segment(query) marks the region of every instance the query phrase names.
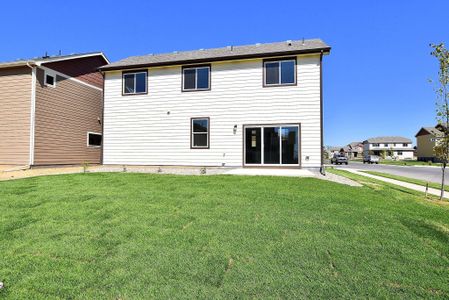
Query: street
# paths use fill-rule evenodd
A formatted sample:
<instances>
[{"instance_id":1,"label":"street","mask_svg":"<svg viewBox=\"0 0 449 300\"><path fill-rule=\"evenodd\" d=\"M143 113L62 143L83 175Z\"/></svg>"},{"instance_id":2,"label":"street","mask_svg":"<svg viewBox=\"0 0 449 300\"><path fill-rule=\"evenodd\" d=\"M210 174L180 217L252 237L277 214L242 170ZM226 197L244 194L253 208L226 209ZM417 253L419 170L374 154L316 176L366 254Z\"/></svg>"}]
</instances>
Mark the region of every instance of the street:
<instances>
[{"instance_id":1,"label":"street","mask_svg":"<svg viewBox=\"0 0 449 300\"><path fill-rule=\"evenodd\" d=\"M360 162L356 162L350 161L348 165L338 165L338 168L345 169L354 169L370 171L374 171L412 178L423 180L431 182L440 183L441 181L441 168L437 167L417 166L398 166L377 164L364 164ZM449 184L449 171L445 171L447 172L445 182L445 184Z\"/></svg>"}]
</instances>

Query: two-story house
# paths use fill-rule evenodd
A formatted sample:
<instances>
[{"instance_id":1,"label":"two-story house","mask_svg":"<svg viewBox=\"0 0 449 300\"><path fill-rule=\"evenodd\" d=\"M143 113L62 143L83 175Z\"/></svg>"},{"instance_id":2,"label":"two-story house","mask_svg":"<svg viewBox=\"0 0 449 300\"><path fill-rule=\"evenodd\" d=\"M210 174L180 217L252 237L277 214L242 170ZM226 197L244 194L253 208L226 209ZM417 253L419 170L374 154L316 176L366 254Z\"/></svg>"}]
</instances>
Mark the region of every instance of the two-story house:
<instances>
[{"instance_id":1,"label":"two-story house","mask_svg":"<svg viewBox=\"0 0 449 300\"><path fill-rule=\"evenodd\" d=\"M416 137L417 153L417 159L420 161L428 161L437 162L439 161L435 155L434 148L438 143L439 139L443 136L447 129L447 127L441 124L438 124L434 127L422 127L415 136Z\"/></svg>"},{"instance_id":2,"label":"two-story house","mask_svg":"<svg viewBox=\"0 0 449 300\"><path fill-rule=\"evenodd\" d=\"M97 67L110 63L101 52L81 54L50 56L0 63L0 165L13 165L30 166L64 164L101 163L102 116L103 100L103 78Z\"/></svg>"},{"instance_id":3,"label":"two-story house","mask_svg":"<svg viewBox=\"0 0 449 300\"><path fill-rule=\"evenodd\" d=\"M361 158L363 154L363 143L361 142L351 142L351 143L345 146L344 149L347 154L349 158Z\"/></svg>"},{"instance_id":4,"label":"two-story house","mask_svg":"<svg viewBox=\"0 0 449 300\"><path fill-rule=\"evenodd\" d=\"M367 139L363 143L364 151L364 155L376 155L381 156L385 153L386 158L409 159L413 159L414 148L413 148L411 140L407 138L398 136L386 136L384 137L376 137Z\"/></svg>"},{"instance_id":5,"label":"two-story house","mask_svg":"<svg viewBox=\"0 0 449 300\"><path fill-rule=\"evenodd\" d=\"M322 60L324 55L329 54L331 48L319 39L240 46L230 46L221 48L132 57L101 67L105 79L104 112L104 139L103 160L104 164L249 167L318 167L322 164L323 126Z\"/></svg>"}]
</instances>

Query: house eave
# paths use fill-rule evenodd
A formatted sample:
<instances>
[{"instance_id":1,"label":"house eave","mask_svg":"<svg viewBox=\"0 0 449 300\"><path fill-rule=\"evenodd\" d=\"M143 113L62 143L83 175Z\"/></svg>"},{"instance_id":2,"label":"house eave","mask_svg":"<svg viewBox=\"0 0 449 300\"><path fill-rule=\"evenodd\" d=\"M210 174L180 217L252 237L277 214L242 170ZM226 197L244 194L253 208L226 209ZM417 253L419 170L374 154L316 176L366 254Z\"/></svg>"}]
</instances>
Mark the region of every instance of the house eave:
<instances>
[{"instance_id":1,"label":"house eave","mask_svg":"<svg viewBox=\"0 0 449 300\"><path fill-rule=\"evenodd\" d=\"M221 61L227 61L259 58L278 57L295 55L306 54L320 54L327 55L330 53L331 47L324 47L326 48L321 48L301 50L274 52L252 54L238 55L233 55L217 57L196 59L161 62L150 63L134 64L119 66L104 66L99 68L100 71L107 71L126 70L142 68L164 66L183 65L205 63Z\"/></svg>"}]
</instances>

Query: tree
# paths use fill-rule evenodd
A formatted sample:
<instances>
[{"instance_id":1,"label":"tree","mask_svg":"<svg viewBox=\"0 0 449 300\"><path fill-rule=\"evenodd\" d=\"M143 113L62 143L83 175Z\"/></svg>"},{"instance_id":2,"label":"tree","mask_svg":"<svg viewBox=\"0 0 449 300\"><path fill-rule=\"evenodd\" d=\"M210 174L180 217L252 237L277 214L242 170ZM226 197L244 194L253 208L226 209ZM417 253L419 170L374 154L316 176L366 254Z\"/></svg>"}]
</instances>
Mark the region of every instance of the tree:
<instances>
[{"instance_id":1,"label":"tree","mask_svg":"<svg viewBox=\"0 0 449 300\"><path fill-rule=\"evenodd\" d=\"M449 122L449 51L442 42L439 44L432 44L430 45L433 49L431 53L438 61L439 66L438 79L435 89L436 95L436 117L438 124L441 124L443 134L434 149L436 157L441 161L442 174L440 198L442 201L444 193L445 169L449 161L449 132L448 128Z\"/></svg>"}]
</instances>

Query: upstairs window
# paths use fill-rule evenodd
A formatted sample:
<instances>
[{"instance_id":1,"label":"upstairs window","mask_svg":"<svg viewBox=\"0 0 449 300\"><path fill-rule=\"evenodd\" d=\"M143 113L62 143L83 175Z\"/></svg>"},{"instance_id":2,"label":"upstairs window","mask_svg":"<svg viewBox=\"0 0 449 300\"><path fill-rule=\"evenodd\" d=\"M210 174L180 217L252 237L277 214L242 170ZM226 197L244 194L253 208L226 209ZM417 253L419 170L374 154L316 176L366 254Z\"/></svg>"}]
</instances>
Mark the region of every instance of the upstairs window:
<instances>
[{"instance_id":1,"label":"upstairs window","mask_svg":"<svg viewBox=\"0 0 449 300\"><path fill-rule=\"evenodd\" d=\"M284 59L282 60L270 60L264 62L264 86L296 85L296 59Z\"/></svg>"},{"instance_id":2,"label":"upstairs window","mask_svg":"<svg viewBox=\"0 0 449 300\"><path fill-rule=\"evenodd\" d=\"M408 144L407 143L403 143L402 146L404 147L408 147Z\"/></svg>"},{"instance_id":3,"label":"upstairs window","mask_svg":"<svg viewBox=\"0 0 449 300\"><path fill-rule=\"evenodd\" d=\"M389 144L384 144L384 147L389 147Z\"/></svg>"},{"instance_id":4,"label":"upstairs window","mask_svg":"<svg viewBox=\"0 0 449 300\"><path fill-rule=\"evenodd\" d=\"M55 87L56 85L56 75L52 74L50 74L46 72L44 78L45 76L44 81L45 79L45 85L48 86Z\"/></svg>"},{"instance_id":5,"label":"upstairs window","mask_svg":"<svg viewBox=\"0 0 449 300\"><path fill-rule=\"evenodd\" d=\"M191 121L191 148L209 148L209 118L192 118Z\"/></svg>"},{"instance_id":6,"label":"upstairs window","mask_svg":"<svg viewBox=\"0 0 449 300\"><path fill-rule=\"evenodd\" d=\"M185 67L182 69L183 75L183 84L182 91L193 91L210 90L210 65L205 66L189 67Z\"/></svg>"},{"instance_id":7,"label":"upstairs window","mask_svg":"<svg viewBox=\"0 0 449 300\"><path fill-rule=\"evenodd\" d=\"M146 94L147 92L147 71L136 71L132 72L129 72L123 73L122 77L123 85L123 94L125 95Z\"/></svg>"},{"instance_id":8,"label":"upstairs window","mask_svg":"<svg viewBox=\"0 0 449 300\"><path fill-rule=\"evenodd\" d=\"M373 143L372 146L374 147L378 147L381 145L378 143Z\"/></svg>"},{"instance_id":9,"label":"upstairs window","mask_svg":"<svg viewBox=\"0 0 449 300\"><path fill-rule=\"evenodd\" d=\"M100 147L102 144L102 135L97 133L88 132L88 147Z\"/></svg>"}]
</instances>

